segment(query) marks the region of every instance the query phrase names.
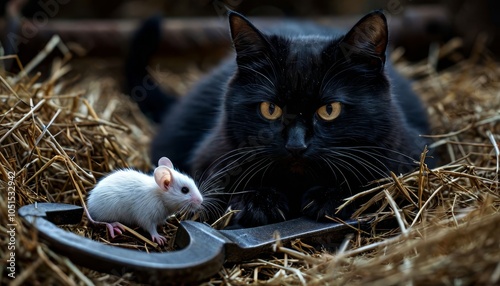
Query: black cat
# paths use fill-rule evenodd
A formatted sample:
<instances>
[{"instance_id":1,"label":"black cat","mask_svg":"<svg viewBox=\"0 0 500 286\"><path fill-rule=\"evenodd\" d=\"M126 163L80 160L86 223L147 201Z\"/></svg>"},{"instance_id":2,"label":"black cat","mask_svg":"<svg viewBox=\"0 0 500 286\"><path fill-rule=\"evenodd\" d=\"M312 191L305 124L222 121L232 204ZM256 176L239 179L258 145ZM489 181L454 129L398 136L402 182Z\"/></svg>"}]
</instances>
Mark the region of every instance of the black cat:
<instances>
[{"instance_id":1,"label":"black cat","mask_svg":"<svg viewBox=\"0 0 500 286\"><path fill-rule=\"evenodd\" d=\"M344 36L323 27L309 26L288 26L270 33L262 33L240 14L231 11L228 16L231 34L236 54L203 79L192 91L168 109L151 147L153 163L161 156L168 156L175 165L195 176L203 189L208 189L213 194L224 194L224 205L240 211L234 218L234 224L248 227L276 222L303 215L316 219L324 219L325 215L347 217L352 213L352 209L345 209L336 215L336 208L343 203L343 199L361 191L371 181L388 175L390 170L398 174L414 169L426 142L418 134L429 133L426 115L419 100L410 88L408 82L399 77L386 62L388 35L386 19L382 12L376 11L365 16ZM150 101L163 96L155 89L148 96Z\"/></svg>"}]
</instances>

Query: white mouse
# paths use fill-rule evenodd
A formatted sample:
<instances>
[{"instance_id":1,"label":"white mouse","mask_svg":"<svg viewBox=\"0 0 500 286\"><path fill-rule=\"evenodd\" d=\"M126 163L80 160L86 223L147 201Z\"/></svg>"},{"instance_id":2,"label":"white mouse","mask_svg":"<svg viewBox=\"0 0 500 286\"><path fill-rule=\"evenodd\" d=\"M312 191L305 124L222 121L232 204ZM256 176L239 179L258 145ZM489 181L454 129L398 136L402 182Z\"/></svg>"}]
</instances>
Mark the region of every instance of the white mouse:
<instances>
[{"instance_id":1,"label":"white mouse","mask_svg":"<svg viewBox=\"0 0 500 286\"><path fill-rule=\"evenodd\" d=\"M141 172L129 169L115 171L101 180L89 194L87 201L88 219L95 224L105 224L112 238L116 233L121 234L124 230L122 224L133 226L139 226L149 232L153 240L162 246L167 240L157 232L157 225L164 223L167 217L179 211L194 211L200 209L204 199L192 178L174 169L172 162L167 157L163 157L158 161L158 166L154 171L153 177Z\"/></svg>"}]
</instances>

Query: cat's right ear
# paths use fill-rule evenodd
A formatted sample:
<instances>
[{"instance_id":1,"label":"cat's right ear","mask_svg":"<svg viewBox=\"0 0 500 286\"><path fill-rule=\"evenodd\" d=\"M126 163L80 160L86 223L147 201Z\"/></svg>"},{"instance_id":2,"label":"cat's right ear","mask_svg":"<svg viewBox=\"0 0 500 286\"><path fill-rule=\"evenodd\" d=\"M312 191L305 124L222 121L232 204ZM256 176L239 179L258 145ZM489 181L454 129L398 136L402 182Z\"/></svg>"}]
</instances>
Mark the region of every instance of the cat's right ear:
<instances>
[{"instance_id":1,"label":"cat's right ear","mask_svg":"<svg viewBox=\"0 0 500 286\"><path fill-rule=\"evenodd\" d=\"M268 49L269 45L267 41L260 31L248 21L245 17L238 13L233 11L229 11L228 14L232 40L238 58L243 58L249 56L256 56L261 53L265 52Z\"/></svg>"},{"instance_id":2,"label":"cat's right ear","mask_svg":"<svg viewBox=\"0 0 500 286\"><path fill-rule=\"evenodd\" d=\"M378 10L367 15L360 20L354 26L344 37L339 44L339 47L346 58L349 58L354 55L362 56L371 59L366 62L376 66L383 66L387 57L385 55L388 42L388 30L386 18L382 11Z\"/></svg>"}]
</instances>

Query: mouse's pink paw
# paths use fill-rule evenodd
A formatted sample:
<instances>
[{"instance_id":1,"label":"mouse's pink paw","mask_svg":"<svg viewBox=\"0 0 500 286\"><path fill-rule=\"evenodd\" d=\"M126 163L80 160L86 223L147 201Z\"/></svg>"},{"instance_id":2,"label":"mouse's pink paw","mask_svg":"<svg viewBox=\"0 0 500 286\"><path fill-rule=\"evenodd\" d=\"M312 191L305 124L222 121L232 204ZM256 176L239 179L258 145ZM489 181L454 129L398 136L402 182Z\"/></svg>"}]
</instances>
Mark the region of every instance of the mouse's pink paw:
<instances>
[{"instance_id":1,"label":"mouse's pink paw","mask_svg":"<svg viewBox=\"0 0 500 286\"><path fill-rule=\"evenodd\" d=\"M116 237L115 233L119 235L123 233L125 230L125 229L121 223L117 222L112 222L114 223L106 223L106 226L108 230L111 237L112 238Z\"/></svg>"},{"instance_id":2,"label":"mouse's pink paw","mask_svg":"<svg viewBox=\"0 0 500 286\"><path fill-rule=\"evenodd\" d=\"M160 245L164 245L167 241L168 240L164 237L158 234L154 235L153 233L152 237L152 241L158 243Z\"/></svg>"}]
</instances>

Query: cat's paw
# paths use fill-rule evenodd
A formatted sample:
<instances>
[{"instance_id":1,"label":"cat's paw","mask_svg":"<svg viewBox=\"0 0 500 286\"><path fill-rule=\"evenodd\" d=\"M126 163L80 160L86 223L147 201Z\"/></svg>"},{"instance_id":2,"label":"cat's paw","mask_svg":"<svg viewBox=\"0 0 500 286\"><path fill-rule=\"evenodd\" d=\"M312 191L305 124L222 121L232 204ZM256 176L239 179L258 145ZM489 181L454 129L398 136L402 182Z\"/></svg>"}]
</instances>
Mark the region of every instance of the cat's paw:
<instances>
[{"instance_id":1,"label":"cat's paw","mask_svg":"<svg viewBox=\"0 0 500 286\"><path fill-rule=\"evenodd\" d=\"M238 211L232 221L233 225L239 225L243 227L253 227L287 220L286 219L289 211L287 199L284 195L271 188L264 188L256 190L249 190L242 194L233 196L229 203L231 209Z\"/></svg>"},{"instance_id":2,"label":"cat's paw","mask_svg":"<svg viewBox=\"0 0 500 286\"><path fill-rule=\"evenodd\" d=\"M306 216L316 220L327 220L327 216L332 217L339 217L343 219L347 219L354 212L350 206L345 207L338 213L336 213L338 207L344 202L343 200L342 191L333 187L324 187L318 186L310 189L303 195L302 202L302 213Z\"/></svg>"}]
</instances>

